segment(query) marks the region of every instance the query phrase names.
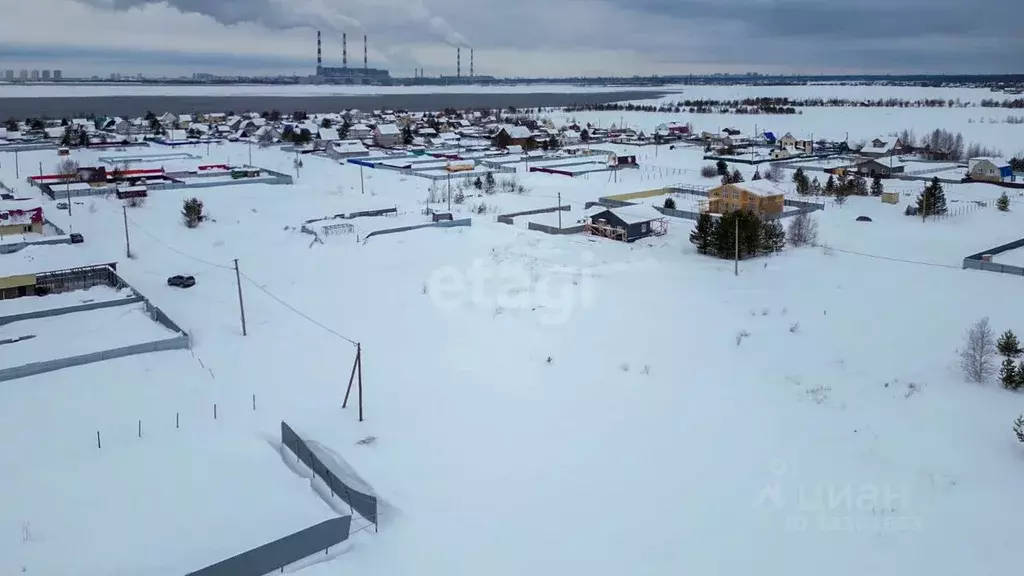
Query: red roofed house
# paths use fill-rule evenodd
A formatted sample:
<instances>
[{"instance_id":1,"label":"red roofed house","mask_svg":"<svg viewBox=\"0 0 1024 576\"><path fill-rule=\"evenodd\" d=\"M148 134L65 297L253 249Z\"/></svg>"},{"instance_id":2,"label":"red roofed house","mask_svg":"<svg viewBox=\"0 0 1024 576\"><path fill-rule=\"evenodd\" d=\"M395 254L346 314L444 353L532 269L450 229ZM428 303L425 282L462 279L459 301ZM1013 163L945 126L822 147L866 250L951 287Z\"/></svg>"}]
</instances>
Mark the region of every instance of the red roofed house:
<instances>
[{"instance_id":1,"label":"red roofed house","mask_svg":"<svg viewBox=\"0 0 1024 576\"><path fill-rule=\"evenodd\" d=\"M0 235L5 235L31 233L43 233L43 211L40 204L32 200L5 200L0 202Z\"/></svg>"}]
</instances>

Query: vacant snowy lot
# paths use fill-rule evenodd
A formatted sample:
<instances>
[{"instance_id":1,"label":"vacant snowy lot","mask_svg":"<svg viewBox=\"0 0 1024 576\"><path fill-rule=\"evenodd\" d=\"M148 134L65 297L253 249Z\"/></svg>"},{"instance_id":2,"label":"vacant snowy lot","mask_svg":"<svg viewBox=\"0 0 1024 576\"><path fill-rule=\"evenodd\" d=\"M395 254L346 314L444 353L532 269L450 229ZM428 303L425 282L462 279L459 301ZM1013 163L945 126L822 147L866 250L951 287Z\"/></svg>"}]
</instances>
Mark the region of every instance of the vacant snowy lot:
<instances>
[{"instance_id":1,"label":"vacant snowy lot","mask_svg":"<svg viewBox=\"0 0 1024 576\"><path fill-rule=\"evenodd\" d=\"M175 334L150 318L142 304L127 305L20 321L0 326L0 340L11 338L26 338L17 342L4 345L0 368L7 368L24 364L74 356L158 340L171 337Z\"/></svg>"},{"instance_id":2,"label":"vacant snowy lot","mask_svg":"<svg viewBox=\"0 0 1024 576\"><path fill-rule=\"evenodd\" d=\"M129 298L136 295L128 288L118 290L108 286L96 286L86 290L80 290L38 297L29 297L7 300L0 300L0 316L8 316L17 314L70 307L97 302L105 302Z\"/></svg>"},{"instance_id":3,"label":"vacant snowy lot","mask_svg":"<svg viewBox=\"0 0 1024 576\"><path fill-rule=\"evenodd\" d=\"M974 206L955 217L927 221L902 215L925 182L885 182L902 195L898 206L859 196L815 214L820 244L738 264L699 255L687 239L693 223L672 218L668 235L627 245L580 236L550 236L525 230L519 222L558 216L521 217L513 227L495 222L496 214L569 203L576 212L587 200L680 184L707 186L719 181L700 177L701 149L622 148L638 155L642 169L574 178L534 173L516 175L524 194L470 192L451 210L474 225L317 244L297 229L307 218L396 206L402 219L421 219L431 182L385 170L360 169L309 156L294 187L258 185L153 193L143 206L127 210L134 258L125 260L122 204L109 198L82 199L70 217L46 203L47 217L86 236L78 254L87 261L117 261L120 274L192 334L193 350L132 357L5 383L0 389L0 433L11 439L0 488L13 501L0 512L0 571L41 575L180 574L330 517L330 511L274 451L282 418L345 459L386 503L379 533L359 537L348 553L302 574L714 574L870 574L1006 574L1016 567L1016 519L1024 515L1024 451L1011 432L1012 420L1024 411L1024 395L963 381L956 354L968 325L988 315L995 330L1024 330L1020 277L961 269L962 257L1022 237L1024 199L1003 214L990 205L1002 190L981 184L946 186L949 207ZM860 117L824 109L828 116L777 117L776 132L867 130ZM354 341L362 344L365 422L341 405L355 352ZM195 195L211 219L190 230L181 223L181 201ZM253 164L294 173L291 155L253 148ZM212 147L210 162L247 158L246 146ZM27 195L35 193L14 178L13 158L3 158L0 179ZM166 276L188 273L198 280L188 291L166 287ZM20 154L23 167L57 162L51 151ZM238 258L248 335L242 336L234 262ZM700 129L716 129L713 118L683 115ZM638 115L627 121L654 125L668 118ZM95 164L94 152L72 152L81 165ZM738 166L748 180L755 168Z\"/></svg>"}]
</instances>

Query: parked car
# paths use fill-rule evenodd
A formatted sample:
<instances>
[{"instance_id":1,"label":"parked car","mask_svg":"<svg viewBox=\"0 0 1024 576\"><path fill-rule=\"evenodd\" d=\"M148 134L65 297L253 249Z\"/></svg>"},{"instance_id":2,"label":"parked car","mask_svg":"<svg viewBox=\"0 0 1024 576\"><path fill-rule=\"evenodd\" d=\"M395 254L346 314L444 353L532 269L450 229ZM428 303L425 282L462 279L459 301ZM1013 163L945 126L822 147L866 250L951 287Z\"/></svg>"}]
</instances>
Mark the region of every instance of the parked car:
<instances>
[{"instance_id":1,"label":"parked car","mask_svg":"<svg viewBox=\"0 0 1024 576\"><path fill-rule=\"evenodd\" d=\"M70 207L69 206L67 202L58 202L56 206L58 210L66 210Z\"/></svg>"},{"instance_id":2,"label":"parked car","mask_svg":"<svg viewBox=\"0 0 1024 576\"><path fill-rule=\"evenodd\" d=\"M168 286L183 288L188 288L194 286L196 282L193 276L187 275L175 275L168 278L167 281Z\"/></svg>"},{"instance_id":3,"label":"parked car","mask_svg":"<svg viewBox=\"0 0 1024 576\"><path fill-rule=\"evenodd\" d=\"M71 233L69 236L71 244L78 244L84 242L84 236L80 233Z\"/></svg>"}]
</instances>

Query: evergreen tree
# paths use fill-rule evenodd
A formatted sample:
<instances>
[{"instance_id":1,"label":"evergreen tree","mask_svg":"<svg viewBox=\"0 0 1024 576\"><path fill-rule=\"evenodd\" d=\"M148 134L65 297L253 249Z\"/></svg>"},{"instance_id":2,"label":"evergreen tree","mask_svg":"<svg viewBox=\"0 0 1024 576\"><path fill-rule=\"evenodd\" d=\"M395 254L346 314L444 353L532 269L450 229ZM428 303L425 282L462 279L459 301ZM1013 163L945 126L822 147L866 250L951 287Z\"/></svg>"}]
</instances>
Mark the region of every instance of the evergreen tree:
<instances>
[{"instance_id":1,"label":"evergreen tree","mask_svg":"<svg viewBox=\"0 0 1024 576\"><path fill-rule=\"evenodd\" d=\"M754 212L747 210L741 210L734 213L739 222L741 258L755 256L761 253L763 244L765 240L762 233L762 224L760 219Z\"/></svg>"},{"instance_id":2,"label":"evergreen tree","mask_svg":"<svg viewBox=\"0 0 1024 576\"><path fill-rule=\"evenodd\" d=\"M202 201L195 197L184 200L182 214L183 219L187 227L194 228L198 226L205 218L203 211L203 205Z\"/></svg>"},{"instance_id":3,"label":"evergreen tree","mask_svg":"<svg viewBox=\"0 0 1024 576\"><path fill-rule=\"evenodd\" d=\"M720 159L716 162L716 167L718 175L723 176L727 176L729 173L728 169L728 165L725 161Z\"/></svg>"},{"instance_id":4,"label":"evergreen tree","mask_svg":"<svg viewBox=\"0 0 1024 576\"><path fill-rule=\"evenodd\" d=\"M496 182L492 172L487 172L485 176L484 183L484 188L486 193L491 194L495 191L496 186Z\"/></svg>"},{"instance_id":5,"label":"evergreen tree","mask_svg":"<svg viewBox=\"0 0 1024 576\"><path fill-rule=\"evenodd\" d=\"M321 127L326 129L330 129L332 127L332 123L330 119L331 118L324 117L321 123Z\"/></svg>"},{"instance_id":6,"label":"evergreen tree","mask_svg":"<svg viewBox=\"0 0 1024 576\"><path fill-rule=\"evenodd\" d=\"M756 168L755 172L752 177L752 181L762 180L762 177L759 172Z\"/></svg>"},{"instance_id":7,"label":"evergreen tree","mask_svg":"<svg viewBox=\"0 0 1024 576\"><path fill-rule=\"evenodd\" d=\"M744 182L744 178L738 169L734 168L731 174L730 181L734 183Z\"/></svg>"},{"instance_id":8,"label":"evergreen tree","mask_svg":"<svg viewBox=\"0 0 1024 576\"><path fill-rule=\"evenodd\" d=\"M1015 358L1022 353L1020 343L1016 335L1010 330L1006 330L998 339L996 344L998 350L1001 355L1011 358Z\"/></svg>"},{"instance_id":9,"label":"evergreen tree","mask_svg":"<svg viewBox=\"0 0 1024 576\"><path fill-rule=\"evenodd\" d=\"M713 221L713 225L709 253L724 259L731 259L734 257L735 245L735 229L736 225L735 216L735 212L730 212Z\"/></svg>"},{"instance_id":10,"label":"evergreen tree","mask_svg":"<svg viewBox=\"0 0 1024 576\"><path fill-rule=\"evenodd\" d=\"M347 139L351 125L350 117L347 115L343 117L343 121L341 125L338 130L340 139Z\"/></svg>"},{"instance_id":11,"label":"evergreen tree","mask_svg":"<svg viewBox=\"0 0 1024 576\"><path fill-rule=\"evenodd\" d=\"M834 195L836 188L836 182L833 174L830 174L826 182L824 189L824 195Z\"/></svg>"},{"instance_id":12,"label":"evergreen tree","mask_svg":"<svg viewBox=\"0 0 1024 576\"><path fill-rule=\"evenodd\" d=\"M1013 429L1017 438L1020 442L1024 443L1024 415L1022 415L1015 420Z\"/></svg>"},{"instance_id":13,"label":"evergreen tree","mask_svg":"<svg viewBox=\"0 0 1024 576\"><path fill-rule=\"evenodd\" d=\"M1022 379L1015 362L1012 358L1006 357L1003 361L999 374L1000 381L1004 387L1009 390L1016 390L1021 387Z\"/></svg>"},{"instance_id":14,"label":"evergreen tree","mask_svg":"<svg viewBox=\"0 0 1024 576\"><path fill-rule=\"evenodd\" d=\"M870 189L871 196L881 196L884 191L884 186L882 182L881 177L876 175L873 179Z\"/></svg>"},{"instance_id":15,"label":"evergreen tree","mask_svg":"<svg viewBox=\"0 0 1024 576\"><path fill-rule=\"evenodd\" d=\"M822 187L817 177L815 177L811 180L809 190L809 194L819 196L822 194Z\"/></svg>"},{"instance_id":16,"label":"evergreen tree","mask_svg":"<svg viewBox=\"0 0 1024 576\"><path fill-rule=\"evenodd\" d=\"M841 206L845 203L848 197L849 193L849 186L845 185L837 185L834 191L834 195L833 199L835 203Z\"/></svg>"},{"instance_id":17,"label":"evergreen tree","mask_svg":"<svg viewBox=\"0 0 1024 576\"><path fill-rule=\"evenodd\" d=\"M1009 198L1004 191L997 200L996 205L998 210L1005 212L1009 211L1010 202Z\"/></svg>"},{"instance_id":18,"label":"evergreen tree","mask_svg":"<svg viewBox=\"0 0 1024 576\"><path fill-rule=\"evenodd\" d=\"M795 184L797 193L801 195L805 195L809 193L810 189L810 182L803 170L804 169L798 167L793 176L793 181Z\"/></svg>"},{"instance_id":19,"label":"evergreen tree","mask_svg":"<svg viewBox=\"0 0 1024 576\"><path fill-rule=\"evenodd\" d=\"M484 184L480 177L479 176L474 180L473 184L474 188L478 190L482 190L484 185Z\"/></svg>"},{"instance_id":20,"label":"evergreen tree","mask_svg":"<svg viewBox=\"0 0 1024 576\"><path fill-rule=\"evenodd\" d=\"M588 130L587 129L583 129L580 134L580 138L581 142L586 143L590 141L590 134Z\"/></svg>"},{"instance_id":21,"label":"evergreen tree","mask_svg":"<svg viewBox=\"0 0 1024 576\"><path fill-rule=\"evenodd\" d=\"M917 205L919 213L923 218L932 215L941 215L947 212L946 200L942 186L937 177L933 177L932 181L927 185L917 199Z\"/></svg>"},{"instance_id":22,"label":"evergreen tree","mask_svg":"<svg viewBox=\"0 0 1024 576\"><path fill-rule=\"evenodd\" d=\"M760 250L762 254L780 253L783 249L785 244L785 231L778 220L766 220L761 223L761 243Z\"/></svg>"},{"instance_id":23,"label":"evergreen tree","mask_svg":"<svg viewBox=\"0 0 1024 576\"><path fill-rule=\"evenodd\" d=\"M664 203L664 208L668 209L675 210L677 206L675 200L671 197L666 197Z\"/></svg>"},{"instance_id":24,"label":"evergreen tree","mask_svg":"<svg viewBox=\"0 0 1024 576\"><path fill-rule=\"evenodd\" d=\"M412 145L414 140L414 137L411 126L410 124L406 124L402 130L402 134L403 144L407 146Z\"/></svg>"},{"instance_id":25,"label":"evergreen tree","mask_svg":"<svg viewBox=\"0 0 1024 576\"><path fill-rule=\"evenodd\" d=\"M713 240L718 226L715 220L710 214L701 213L690 235L690 241L697 249L698 253L707 255L713 247Z\"/></svg>"},{"instance_id":26,"label":"evergreen tree","mask_svg":"<svg viewBox=\"0 0 1024 576\"><path fill-rule=\"evenodd\" d=\"M851 192L856 195L865 196L868 194L869 190L866 180L862 175L858 174L854 176L851 182Z\"/></svg>"}]
</instances>

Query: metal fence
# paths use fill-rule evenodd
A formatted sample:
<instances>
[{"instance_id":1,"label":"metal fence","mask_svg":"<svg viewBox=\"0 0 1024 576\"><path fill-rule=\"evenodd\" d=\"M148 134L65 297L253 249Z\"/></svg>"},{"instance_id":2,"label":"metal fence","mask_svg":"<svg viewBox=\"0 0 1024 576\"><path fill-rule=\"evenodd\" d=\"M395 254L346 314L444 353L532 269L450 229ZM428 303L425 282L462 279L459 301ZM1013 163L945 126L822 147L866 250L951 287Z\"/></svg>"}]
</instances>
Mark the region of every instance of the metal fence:
<instances>
[{"instance_id":1,"label":"metal fence","mask_svg":"<svg viewBox=\"0 0 1024 576\"><path fill-rule=\"evenodd\" d=\"M966 257L963 261L963 269L974 269L1014 275L1024 276L1024 267L983 261L983 257L987 255L995 255L1012 250L1024 247L1024 238Z\"/></svg>"},{"instance_id":2,"label":"metal fence","mask_svg":"<svg viewBox=\"0 0 1024 576\"><path fill-rule=\"evenodd\" d=\"M584 233L585 225L577 225L561 228L541 224L533 222L528 222L528 229L534 231L538 231L549 234L556 235L566 235Z\"/></svg>"},{"instance_id":3,"label":"metal fence","mask_svg":"<svg viewBox=\"0 0 1024 576\"><path fill-rule=\"evenodd\" d=\"M461 220L435 222L388 229L372 231L363 238L363 242L374 236L404 232L425 228L434 227L444 228L472 226L472 218L459 219Z\"/></svg>"},{"instance_id":4,"label":"metal fence","mask_svg":"<svg viewBox=\"0 0 1024 576\"><path fill-rule=\"evenodd\" d=\"M372 523L377 525L378 515L378 502L376 497L356 490L344 482L326 465L315 455L305 442L292 428L282 421L281 426L282 443L294 453L299 460L312 470L314 474L324 482L331 491L332 495L336 495L348 504L353 510Z\"/></svg>"},{"instance_id":5,"label":"metal fence","mask_svg":"<svg viewBox=\"0 0 1024 576\"><path fill-rule=\"evenodd\" d=\"M511 225L514 223L514 218L521 216L534 215L546 213L550 213L560 211L570 211L570 205L566 204L566 205L522 211L518 212L499 215L497 218L497 222Z\"/></svg>"},{"instance_id":6,"label":"metal fence","mask_svg":"<svg viewBox=\"0 0 1024 576\"><path fill-rule=\"evenodd\" d=\"M185 576L263 576L282 569L286 566L320 552L329 553L330 547L335 546L348 539L351 522L351 515L328 520L196 571L190 573Z\"/></svg>"}]
</instances>

